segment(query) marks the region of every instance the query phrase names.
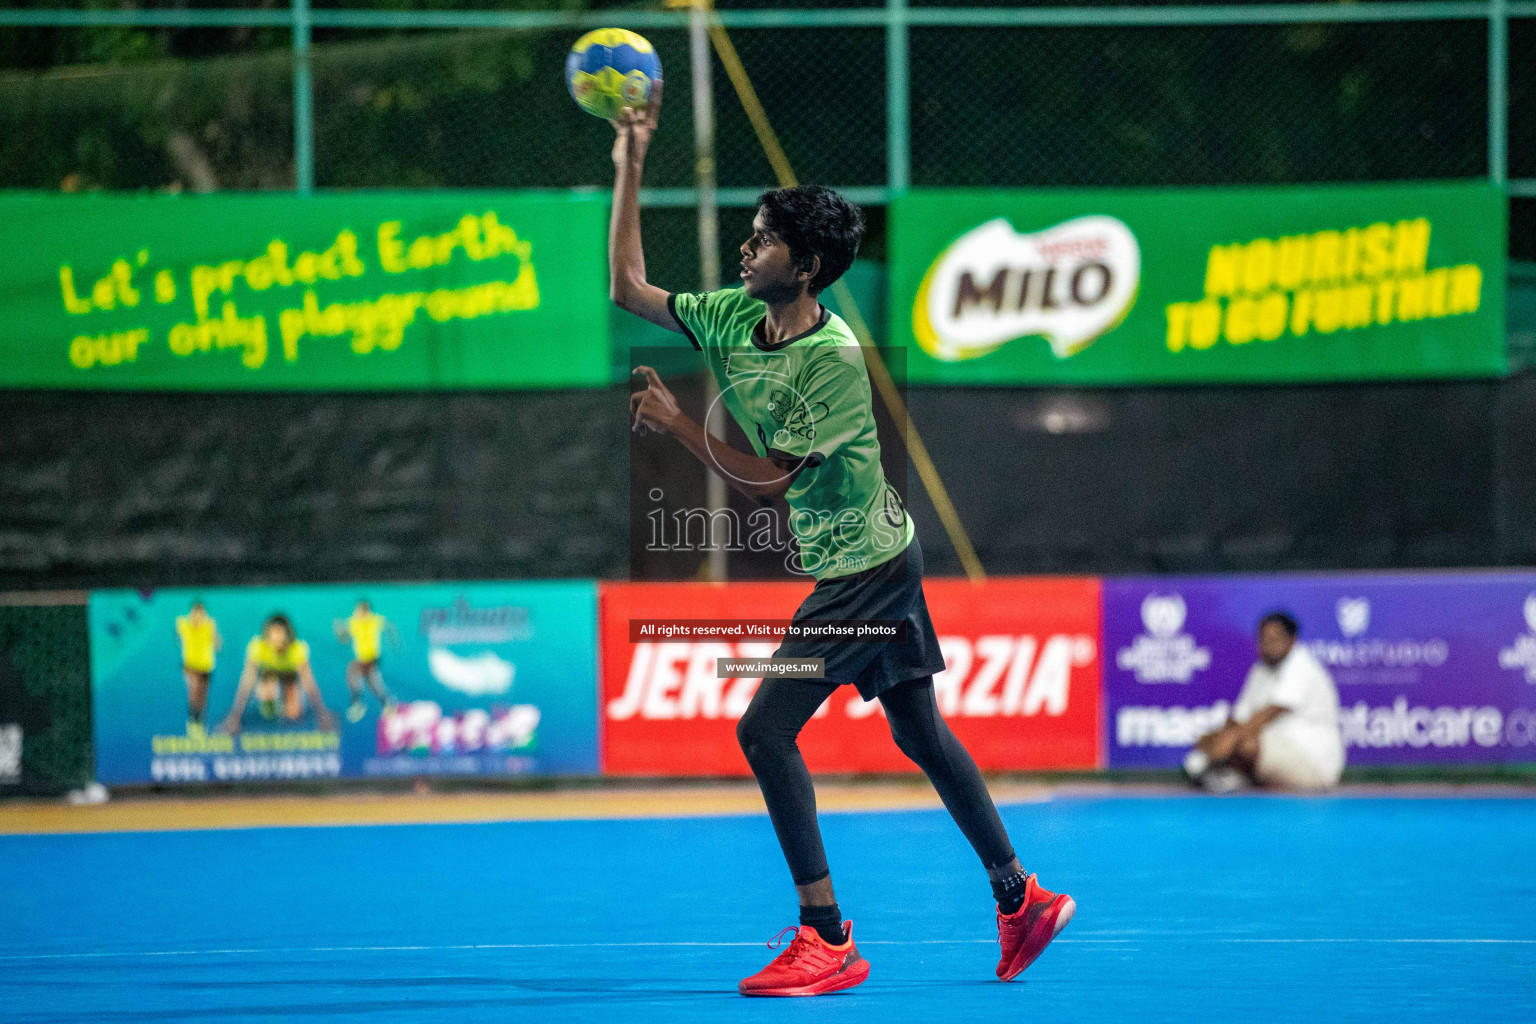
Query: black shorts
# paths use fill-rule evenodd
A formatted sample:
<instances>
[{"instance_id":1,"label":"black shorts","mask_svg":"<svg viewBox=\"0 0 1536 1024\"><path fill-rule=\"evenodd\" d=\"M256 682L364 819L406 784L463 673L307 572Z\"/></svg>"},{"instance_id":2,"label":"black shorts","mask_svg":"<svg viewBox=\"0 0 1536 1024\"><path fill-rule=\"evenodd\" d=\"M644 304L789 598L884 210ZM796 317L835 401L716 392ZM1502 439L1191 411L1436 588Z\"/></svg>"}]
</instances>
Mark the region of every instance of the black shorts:
<instances>
[{"instance_id":1,"label":"black shorts","mask_svg":"<svg viewBox=\"0 0 1536 1024\"><path fill-rule=\"evenodd\" d=\"M796 623L808 620L905 620L905 639L879 643L838 641L834 639L785 640L774 656L786 658L824 658L827 682L855 685L864 700L872 700L895 685L941 672L945 666L922 590L922 553L916 537L903 552L885 563L852 575L821 580L793 616Z\"/></svg>"},{"instance_id":2,"label":"black shorts","mask_svg":"<svg viewBox=\"0 0 1536 1024\"><path fill-rule=\"evenodd\" d=\"M263 669L260 674L260 678L274 680L284 687L296 685L298 681L298 673L294 671L282 671Z\"/></svg>"}]
</instances>

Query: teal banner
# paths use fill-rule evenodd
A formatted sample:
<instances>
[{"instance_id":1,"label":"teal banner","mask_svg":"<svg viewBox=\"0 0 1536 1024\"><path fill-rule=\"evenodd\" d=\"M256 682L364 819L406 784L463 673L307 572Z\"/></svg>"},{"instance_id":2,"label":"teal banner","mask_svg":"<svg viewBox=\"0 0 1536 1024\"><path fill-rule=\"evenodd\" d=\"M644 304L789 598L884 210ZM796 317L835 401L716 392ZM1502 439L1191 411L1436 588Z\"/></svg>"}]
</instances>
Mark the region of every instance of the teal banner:
<instances>
[{"instance_id":1,"label":"teal banner","mask_svg":"<svg viewBox=\"0 0 1536 1024\"><path fill-rule=\"evenodd\" d=\"M94 592L89 602L96 775L108 784L386 777L403 775L488 776L597 773L596 588L591 581L226 588Z\"/></svg>"}]
</instances>

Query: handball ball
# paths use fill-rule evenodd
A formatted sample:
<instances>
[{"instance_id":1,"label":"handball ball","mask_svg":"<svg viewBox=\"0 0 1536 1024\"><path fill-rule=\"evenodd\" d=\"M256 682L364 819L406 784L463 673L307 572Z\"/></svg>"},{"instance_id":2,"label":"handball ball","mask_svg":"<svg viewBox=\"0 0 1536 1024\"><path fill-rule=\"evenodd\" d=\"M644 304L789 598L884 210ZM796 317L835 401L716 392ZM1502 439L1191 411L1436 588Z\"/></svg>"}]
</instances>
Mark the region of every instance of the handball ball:
<instances>
[{"instance_id":1,"label":"handball ball","mask_svg":"<svg viewBox=\"0 0 1536 1024\"><path fill-rule=\"evenodd\" d=\"M614 28L604 28L592 31L581 37L570 50L566 65L567 83L572 96L582 109L603 119L617 119L624 108L642 108L648 102L653 86L661 77L660 61L651 43L643 37L631 31Z\"/></svg>"}]
</instances>

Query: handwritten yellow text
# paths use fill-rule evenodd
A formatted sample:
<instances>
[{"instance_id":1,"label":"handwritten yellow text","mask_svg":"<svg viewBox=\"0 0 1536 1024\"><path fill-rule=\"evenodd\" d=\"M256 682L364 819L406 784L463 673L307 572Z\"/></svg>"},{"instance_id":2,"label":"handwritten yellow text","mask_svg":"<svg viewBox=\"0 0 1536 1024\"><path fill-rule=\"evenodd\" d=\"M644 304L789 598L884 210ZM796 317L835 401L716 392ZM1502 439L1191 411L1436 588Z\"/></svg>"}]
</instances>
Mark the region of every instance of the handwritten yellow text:
<instances>
[{"instance_id":1,"label":"handwritten yellow text","mask_svg":"<svg viewBox=\"0 0 1536 1024\"><path fill-rule=\"evenodd\" d=\"M116 259L107 273L96 280L84 295L78 293L73 266L65 263L59 267L59 278L63 305L66 312L72 315L82 315L97 311L109 311L122 306L131 308L138 306L142 295L132 281L136 266L142 266L148 259L148 250L140 250L133 265L126 259Z\"/></svg>"},{"instance_id":2,"label":"handwritten yellow text","mask_svg":"<svg viewBox=\"0 0 1536 1024\"><path fill-rule=\"evenodd\" d=\"M80 335L71 340L69 351L70 363L78 369L89 369L95 366L115 366L124 363L136 362L139 348L149 340L149 331L146 327L131 330L93 335Z\"/></svg>"},{"instance_id":3,"label":"handwritten yellow text","mask_svg":"<svg viewBox=\"0 0 1536 1024\"><path fill-rule=\"evenodd\" d=\"M531 243L519 239L512 227L500 223L494 210L478 216L466 213L452 230L436 235L420 235L407 245L400 237L403 226L401 221L389 221L378 225L377 240L380 263L386 272L395 274L447 265L459 249L472 261L491 259L507 254L513 254L525 261L531 256Z\"/></svg>"},{"instance_id":4,"label":"handwritten yellow text","mask_svg":"<svg viewBox=\"0 0 1536 1024\"><path fill-rule=\"evenodd\" d=\"M258 369L265 364L268 353L268 337L265 317L259 314L246 318L240 317L234 301L224 301L219 318L191 323L177 323L171 327L167 341L171 352L178 357L187 357L197 353L241 349L241 363L249 369Z\"/></svg>"},{"instance_id":5,"label":"handwritten yellow text","mask_svg":"<svg viewBox=\"0 0 1536 1024\"><path fill-rule=\"evenodd\" d=\"M350 335L351 350L361 356L377 350L394 352L402 343L405 331L423 311L434 322L444 323L455 319L470 320L492 314L537 308L540 296L532 263L525 263L515 281L493 281L461 288L384 294L373 300L350 303L334 303L321 307L314 291L306 291L302 307L282 310L278 321L285 360L297 361L300 341L307 336L317 338Z\"/></svg>"},{"instance_id":6,"label":"handwritten yellow text","mask_svg":"<svg viewBox=\"0 0 1536 1024\"><path fill-rule=\"evenodd\" d=\"M217 264L201 264L193 266L190 277L194 312L200 322L209 316L209 300L216 292L229 296L239 280L254 292L262 292L274 286L312 285L323 279L332 281L363 276L366 269L358 255L358 237L351 230L341 230L332 245L321 251L302 251L289 263L289 246L281 240L273 239L263 254L248 260L233 259Z\"/></svg>"},{"instance_id":7,"label":"handwritten yellow text","mask_svg":"<svg viewBox=\"0 0 1536 1024\"><path fill-rule=\"evenodd\" d=\"M541 299L530 243L491 211L464 214L443 233L408 234L403 220L375 221L358 232L341 228L329 245L299 251L281 238L273 238L255 255L191 265L190 269L150 268L148 248L112 262L99 277L80 277L71 263L58 265L59 292L64 309L74 316L145 306L146 295L158 306L190 300L190 307L165 319L184 318L165 329L157 325L73 336L66 351L71 365L83 371L137 362L153 336L157 355L162 331L168 353L176 359L227 352L238 357L242 366L253 371L267 366L279 342L284 362L297 363L303 339L345 338L356 356L399 350L409 327L425 320L440 324L539 307ZM440 269L458 260L483 261L515 258L519 267L482 272L506 278L437 289L406 290L416 281L388 279L396 290L381 294L371 284L382 279L379 270L391 275ZM349 301L325 301L331 284L359 280L345 289L365 296ZM361 251L372 231L377 255Z\"/></svg>"}]
</instances>

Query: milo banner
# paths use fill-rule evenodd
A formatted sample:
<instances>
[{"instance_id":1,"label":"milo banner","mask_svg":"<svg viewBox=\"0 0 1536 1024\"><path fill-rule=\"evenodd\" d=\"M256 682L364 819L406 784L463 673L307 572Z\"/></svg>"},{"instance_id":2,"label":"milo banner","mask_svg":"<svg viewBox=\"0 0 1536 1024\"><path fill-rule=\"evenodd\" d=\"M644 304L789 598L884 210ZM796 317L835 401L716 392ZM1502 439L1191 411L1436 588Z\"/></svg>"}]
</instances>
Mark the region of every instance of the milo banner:
<instances>
[{"instance_id":1,"label":"milo banner","mask_svg":"<svg viewBox=\"0 0 1536 1024\"><path fill-rule=\"evenodd\" d=\"M605 242L606 201L600 197L457 192L443 195L373 193L365 196L0 196L0 294L7 314L0 322L0 387L263 389L555 387L605 384L608 375L608 323Z\"/></svg>"},{"instance_id":2,"label":"milo banner","mask_svg":"<svg viewBox=\"0 0 1536 1024\"><path fill-rule=\"evenodd\" d=\"M891 233L891 332L895 343L910 343L908 368L911 381L952 384L1107 384L1281 382L1497 375L1504 371L1505 203L1501 192L1484 184L1452 184L1162 190L915 190L894 203Z\"/></svg>"},{"instance_id":3,"label":"milo banner","mask_svg":"<svg viewBox=\"0 0 1536 1024\"><path fill-rule=\"evenodd\" d=\"M1109 768L1176 767L1193 741L1224 722L1255 660L1257 623L1268 611L1287 611L1300 623L1299 639L1331 674L1340 695L1340 727L1350 765L1397 765L1536 761L1536 573L1437 573L1433 574L1119 579L1104 583L1105 750Z\"/></svg>"},{"instance_id":4,"label":"milo banner","mask_svg":"<svg viewBox=\"0 0 1536 1024\"><path fill-rule=\"evenodd\" d=\"M96 768L105 783L217 782L428 775L495 776L597 772L595 594L592 582L331 586L95 592L89 606Z\"/></svg>"}]
</instances>

